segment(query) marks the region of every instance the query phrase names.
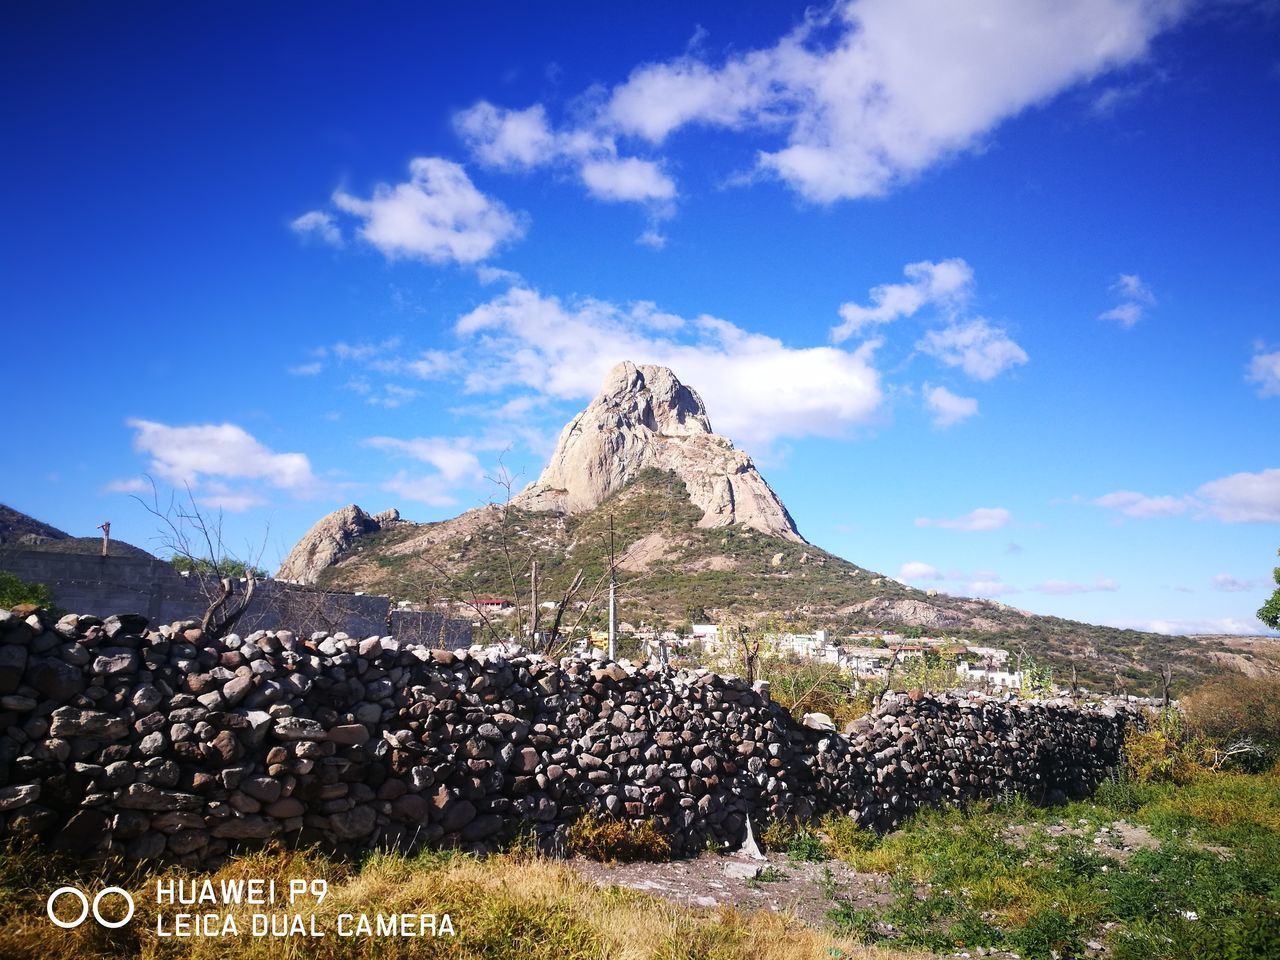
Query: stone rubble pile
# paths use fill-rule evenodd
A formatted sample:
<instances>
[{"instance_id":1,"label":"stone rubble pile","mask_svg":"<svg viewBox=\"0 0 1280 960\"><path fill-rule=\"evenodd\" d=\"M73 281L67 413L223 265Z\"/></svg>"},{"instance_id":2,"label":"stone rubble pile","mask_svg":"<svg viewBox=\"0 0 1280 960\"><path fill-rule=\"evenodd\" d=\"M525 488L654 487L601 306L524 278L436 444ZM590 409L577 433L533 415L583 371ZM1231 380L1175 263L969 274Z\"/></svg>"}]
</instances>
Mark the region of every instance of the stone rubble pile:
<instances>
[{"instance_id":1,"label":"stone rubble pile","mask_svg":"<svg viewBox=\"0 0 1280 960\"><path fill-rule=\"evenodd\" d=\"M149 629L143 617L66 616L54 623L43 611L0 612L0 837L36 837L77 854L169 859L193 866L217 862L233 848L277 838L292 844L319 843L342 852L433 844L489 849L527 830L553 849L569 824L585 814L655 822L680 854L743 841L749 817L758 828L772 819L845 812L874 829L889 829L919 806L1020 792L1042 801L1087 795L1117 760L1130 710L1115 707L1025 703L977 696L890 696L845 737L819 723L801 724L769 699L767 688L702 670L674 672L575 658L556 661L522 651L435 651L386 637L298 636L284 629L210 641L192 621Z\"/></svg>"}]
</instances>

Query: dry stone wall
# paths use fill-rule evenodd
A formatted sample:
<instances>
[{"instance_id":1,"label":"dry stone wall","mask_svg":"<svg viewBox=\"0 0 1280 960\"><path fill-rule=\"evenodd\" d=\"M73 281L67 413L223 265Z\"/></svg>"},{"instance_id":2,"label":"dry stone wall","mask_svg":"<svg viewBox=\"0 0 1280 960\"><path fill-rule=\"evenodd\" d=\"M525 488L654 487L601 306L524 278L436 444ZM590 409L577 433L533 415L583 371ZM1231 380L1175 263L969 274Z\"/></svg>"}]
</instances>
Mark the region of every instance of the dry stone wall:
<instances>
[{"instance_id":1,"label":"dry stone wall","mask_svg":"<svg viewBox=\"0 0 1280 960\"><path fill-rule=\"evenodd\" d=\"M846 736L798 723L761 689L705 671L676 672L576 659L553 661L523 652L434 650L385 637L297 636L284 629L211 642L190 621L149 629L143 618L68 616L54 623L41 612L0 613L0 836L37 837L77 854L173 859L193 866L217 861L236 846L276 839L355 852L373 847L449 844L486 849L529 829L550 849L583 813L657 822L681 853L745 839L746 823L840 811L883 831L920 806L1021 792L1041 801L1088 794L1118 758L1127 716L1125 709L1021 702L977 696L892 696Z\"/></svg>"},{"instance_id":2,"label":"dry stone wall","mask_svg":"<svg viewBox=\"0 0 1280 960\"><path fill-rule=\"evenodd\" d=\"M153 558L124 555L101 556L8 547L0 548L0 569L49 588L53 603L63 609L130 610L156 623L201 616L208 605L208 591L194 578L179 574L171 563ZM357 635L386 630L387 621L394 636L439 644L469 646L472 632L470 622L436 612L393 609L391 600L384 596L334 592L268 578L257 582L254 601L238 625L247 630L290 628L341 630Z\"/></svg>"}]
</instances>

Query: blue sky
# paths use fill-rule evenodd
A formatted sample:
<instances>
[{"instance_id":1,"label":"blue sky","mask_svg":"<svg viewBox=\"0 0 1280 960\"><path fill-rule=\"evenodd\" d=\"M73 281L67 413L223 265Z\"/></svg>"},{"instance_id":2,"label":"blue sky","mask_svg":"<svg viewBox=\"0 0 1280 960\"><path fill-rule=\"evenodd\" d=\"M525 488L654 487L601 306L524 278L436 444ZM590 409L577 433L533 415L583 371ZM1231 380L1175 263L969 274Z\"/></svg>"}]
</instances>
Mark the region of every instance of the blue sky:
<instances>
[{"instance_id":1,"label":"blue sky","mask_svg":"<svg viewBox=\"0 0 1280 960\"><path fill-rule=\"evenodd\" d=\"M8 4L1 16L6 227L0 249L12 433L3 450L4 502L81 536L109 518L118 537L153 548L154 522L129 496L146 474L224 513L228 543L273 565L316 518L348 502L433 521L488 501L497 460L532 481L564 424L619 359L666 363L705 396L715 427L753 454L811 542L918 586L991 597L1037 612L1172 631L1253 632L1280 541L1280 321L1276 293L1280 244L1280 11L1274 3L990 0L980 4L856 0L828 7L778 3L471 5L247 4Z\"/></svg>"}]
</instances>

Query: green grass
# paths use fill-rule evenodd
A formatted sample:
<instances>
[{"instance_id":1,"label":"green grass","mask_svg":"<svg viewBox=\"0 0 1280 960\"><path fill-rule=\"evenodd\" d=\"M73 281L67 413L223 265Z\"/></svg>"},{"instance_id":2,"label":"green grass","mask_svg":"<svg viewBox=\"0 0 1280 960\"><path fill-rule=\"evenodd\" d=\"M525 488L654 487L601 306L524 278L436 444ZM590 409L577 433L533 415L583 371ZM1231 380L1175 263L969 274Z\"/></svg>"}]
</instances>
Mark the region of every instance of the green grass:
<instances>
[{"instance_id":1,"label":"green grass","mask_svg":"<svg viewBox=\"0 0 1280 960\"><path fill-rule=\"evenodd\" d=\"M874 910L837 900L830 916L841 932L865 941L946 951L983 946L1012 950L1032 960L1080 954L1088 940L1105 941L1121 960L1196 960L1203 957L1280 958L1280 771L1259 774L1205 774L1186 786L1112 783L1090 800L1044 810L1019 802L921 813L898 832L879 839L831 818L822 825L831 852L862 870L890 874L893 901L886 907ZM1118 820L1144 828L1153 840L1121 859L1105 855Z\"/></svg>"}]
</instances>

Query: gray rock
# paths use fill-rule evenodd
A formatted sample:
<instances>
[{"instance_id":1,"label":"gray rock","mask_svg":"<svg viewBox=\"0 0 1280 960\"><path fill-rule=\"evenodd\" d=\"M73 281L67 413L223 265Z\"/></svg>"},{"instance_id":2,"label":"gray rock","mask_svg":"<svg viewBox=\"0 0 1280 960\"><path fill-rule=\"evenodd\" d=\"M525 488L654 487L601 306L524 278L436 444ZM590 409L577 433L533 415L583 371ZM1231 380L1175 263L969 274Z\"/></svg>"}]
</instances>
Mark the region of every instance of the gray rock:
<instances>
[{"instance_id":1,"label":"gray rock","mask_svg":"<svg viewBox=\"0 0 1280 960\"><path fill-rule=\"evenodd\" d=\"M50 732L53 737L88 737L107 740L115 740L125 737L128 732L128 725L124 720L102 711L84 710L71 707L62 707L52 711Z\"/></svg>"},{"instance_id":2,"label":"gray rock","mask_svg":"<svg viewBox=\"0 0 1280 960\"><path fill-rule=\"evenodd\" d=\"M730 879L753 880L761 875L763 868L759 863L750 862L729 861L724 866L724 875Z\"/></svg>"},{"instance_id":3,"label":"gray rock","mask_svg":"<svg viewBox=\"0 0 1280 960\"><path fill-rule=\"evenodd\" d=\"M279 821L271 817L258 815L233 816L213 826L210 832L213 837L228 839L266 839L282 832L283 828Z\"/></svg>"},{"instance_id":4,"label":"gray rock","mask_svg":"<svg viewBox=\"0 0 1280 960\"><path fill-rule=\"evenodd\" d=\"M376 822L376 815L373 809L367 806L357 806L346 811L333 814L330 818L330 824L332 832L338 839L347 840L359 839L368 835L373 829Z\"/></svg>"},{"instance_id":5,"label":"gray rock","mask_svg":"<svg viewBox=\"0 0 1280 960\"><path fill-rule=\"evenodd\" d=\"M35 801L40 795L41 787L39 783L26 785L19 785L0 788L0 812L15 810Z\"/></svg>"},{"instance_id":6,"label":"gray rock","mask_svg":"<svg viewBox=\"0 0 1280 960\"><path fill-rule=\"evenodd\" d=\"M327 739L327 733L321 724L316 721L300 717L289 716L276 719L273 729L273 733L277 739L285 741L320 741Z\"/></svg>"}]
</instances>

